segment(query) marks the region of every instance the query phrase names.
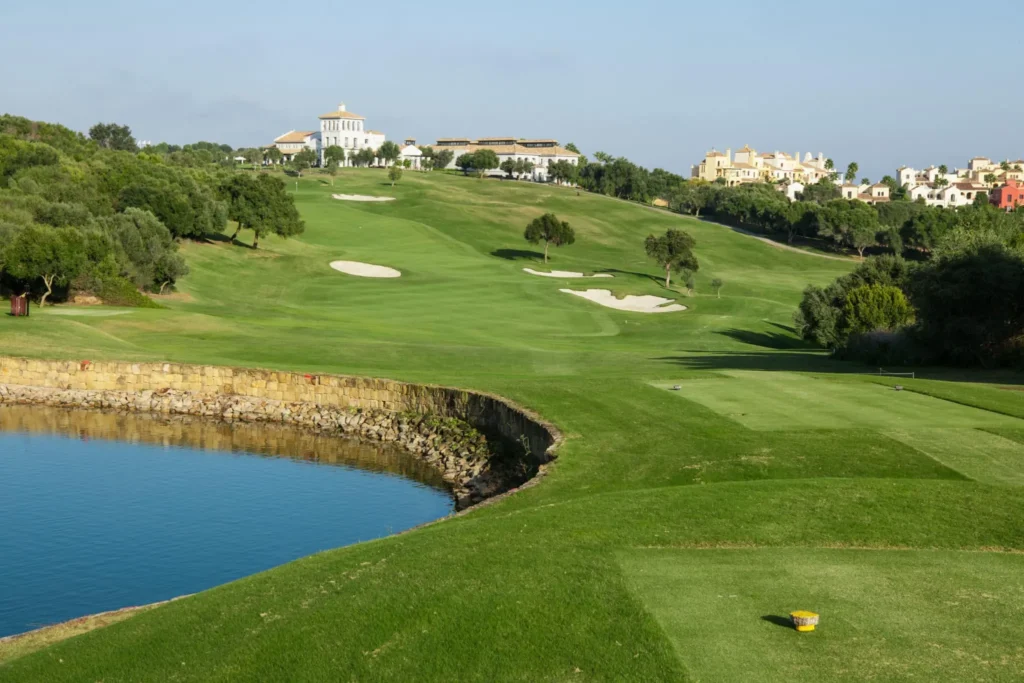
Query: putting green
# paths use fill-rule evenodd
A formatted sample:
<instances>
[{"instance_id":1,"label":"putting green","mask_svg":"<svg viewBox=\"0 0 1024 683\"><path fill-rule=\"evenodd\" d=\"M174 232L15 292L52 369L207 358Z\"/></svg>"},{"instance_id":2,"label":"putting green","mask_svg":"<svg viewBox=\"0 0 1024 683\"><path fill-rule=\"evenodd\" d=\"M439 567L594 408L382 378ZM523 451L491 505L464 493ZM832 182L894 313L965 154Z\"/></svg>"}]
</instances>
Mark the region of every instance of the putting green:
<instances>
[{"instance_id":1,"label":"putting green","mask_svg":"<svg viewBox=\"0 0 1024 683\"><path fill-rule=\"evenodd\" d=\"M736 550L638 550L617 554L628 584L664 629L693 682L752 681L756 682L902 680L941 681L1020 681L1024 675L1024 654L1016 617L1024 608L1024 555L937 551L790 549ZM822 615L816 632L800 635L788 625L788 613L802 608Z\"/></svg>"},{"instance_id":2,"label":"putting green","mask_svg":"<svg viewBox=\"0 0 1024 683\"><path fill-rule=\"evenodd\" d=\"M775 373L744 371L725 371L721 379L693 379L677 383L661 382L653 383L660 388L671 389L677 384L682 388L671 393L700 404L752 430L765 431L785 430L874 428L880 429L921 428L1021 428L1024 422L1019 419L909 391L896 391L890 387L874 383L834 381L791 373Z\"/></svg>"}]
</instances>

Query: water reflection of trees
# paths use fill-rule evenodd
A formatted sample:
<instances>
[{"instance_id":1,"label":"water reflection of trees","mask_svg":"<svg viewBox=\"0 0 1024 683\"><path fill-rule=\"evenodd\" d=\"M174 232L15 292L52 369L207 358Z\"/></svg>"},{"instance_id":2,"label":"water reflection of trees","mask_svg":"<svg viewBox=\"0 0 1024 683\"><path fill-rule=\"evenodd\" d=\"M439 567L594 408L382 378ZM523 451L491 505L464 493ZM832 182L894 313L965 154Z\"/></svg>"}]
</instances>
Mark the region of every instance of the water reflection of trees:
<instances>
[{"instance_id":1,"label":"water reflection of trees","mask_svg":"<svg viewBox=\"0 0 1024 683\"><path fill-rule=\"evenodd\" d=\"M440 474L424 461L393 444L370 442L274 423L229 422L188 416L67 409L55 407L10 405L0 407L0 432L64 435L86 440L106 440L230 452L289 458L322 464L349 466L371 471L401 475L438 488L445 488Z\"/></svg>"}]
</instances>

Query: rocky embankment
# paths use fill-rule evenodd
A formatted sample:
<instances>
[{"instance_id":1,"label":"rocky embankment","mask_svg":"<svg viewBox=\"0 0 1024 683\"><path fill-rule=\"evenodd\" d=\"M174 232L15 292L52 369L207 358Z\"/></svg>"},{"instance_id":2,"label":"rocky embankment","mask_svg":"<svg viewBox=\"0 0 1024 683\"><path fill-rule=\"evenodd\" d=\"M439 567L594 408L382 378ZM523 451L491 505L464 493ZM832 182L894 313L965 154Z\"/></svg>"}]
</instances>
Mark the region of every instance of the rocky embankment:
<instances>
[{"instance_id":1,"label":"rocky embankment","mask_svg":"<svg viewBox=\"0 0 1024 683\"><path fill-rule=\"evenodd\" d=\"M170 388L125 391L44 387L0 383L0 404L5 403L195 416L231 422L276 422L373 441L396 443L423 459L439 471L452 490L459 510L519 486L537 474L542 462L528 450L526 442L518 443L496 434L485 435L467 422L456 418L396 412L377 408L348 407L225 394L202 394Z\"/></svg>"}]
</instances>

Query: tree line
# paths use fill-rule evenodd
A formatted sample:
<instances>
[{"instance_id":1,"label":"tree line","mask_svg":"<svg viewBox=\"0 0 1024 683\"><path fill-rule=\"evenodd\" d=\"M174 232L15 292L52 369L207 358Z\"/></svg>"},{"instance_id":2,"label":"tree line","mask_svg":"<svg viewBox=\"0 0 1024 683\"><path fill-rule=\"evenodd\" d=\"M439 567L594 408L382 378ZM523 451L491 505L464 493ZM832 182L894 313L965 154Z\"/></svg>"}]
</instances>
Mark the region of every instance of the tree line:
<instances>
[{"instance_id":1,"label":"tree line","mask_svg":"<svg viewBox=\"0 0 1024 683\"><path fill-rule=\"evenodd\" d=\"M808 286L794 318L801 337L832 350L837 357L879 364L918 365L942 364L989 367L1024 364L1024 253L999 241L975 240L938 252L930 261L909 262L899 256L885 255L869 258L852 273L841 277L827 287Z\"/></svg>"},{"instance_id":2,"label":"tree line","mask_svg":"<svg viewBox=\"0 0 1024 683\"><path fill-rule=\"evenodd\" d=\"M153 305L141 292L165 292L189 271L177 248L183 239L199 240L224 231L229 220L255 232L254 247L260 235L272 232L285 236L301 233L303 226L281 179L263 175L239 174L233 165L230 146L202 142L182 147L162 144L140 150L127 125L96 124L86 136L59 125L0 115L0 287L9 293L37 295L42 302L63 299L75 293L92 293L113 304Z\"/></svg>"},{"instance_id":3,"label":"tree line","mask_svg":"<svg viewBox=\"0 0 1024 683\"><path fill-rule=\"evenodd\" d=\"M829 179L810 186L793 202L769 183L750 183L734 187L691 180L676 187L668 196L669 208L680 213L709 217L719 222L753 232L783 239L791 243L797 238L815 239L838 251L851 250L862 256L869 250L878 250L925 259L945 244L961 242L970 234L979 233L994 236L1003 243L1014 244L1024 241L1024 211L1007 213L991 205L982 192L971 205L955 208L935 207L900 199L874 204L840 198L840 190Z\"/></svg>"}]
</instances>

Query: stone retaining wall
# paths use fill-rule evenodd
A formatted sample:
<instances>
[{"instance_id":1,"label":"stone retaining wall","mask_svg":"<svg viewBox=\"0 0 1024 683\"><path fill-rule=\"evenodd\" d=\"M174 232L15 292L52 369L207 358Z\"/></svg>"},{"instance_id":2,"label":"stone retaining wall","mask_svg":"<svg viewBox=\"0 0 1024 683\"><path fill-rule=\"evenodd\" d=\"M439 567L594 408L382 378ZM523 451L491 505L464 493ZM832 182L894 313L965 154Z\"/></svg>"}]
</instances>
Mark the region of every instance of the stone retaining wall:
<instances>
[{"instance_id":1,"label":"stone retaining wall","mask_svg":"<svg viewBox=\"0 0 1024 683\"><path fill-rule=\"evenodd\" d=\"M397 442L435 465L453 487L460 509L525 483L554 457L551 451L561 438L557 430L529 412L496 396L444 387L411 384L381 379L167 363L53 361L0 357L0 402L195 415L227 420L282 422L374 440Z\"/></svg>"}]
</instances>

